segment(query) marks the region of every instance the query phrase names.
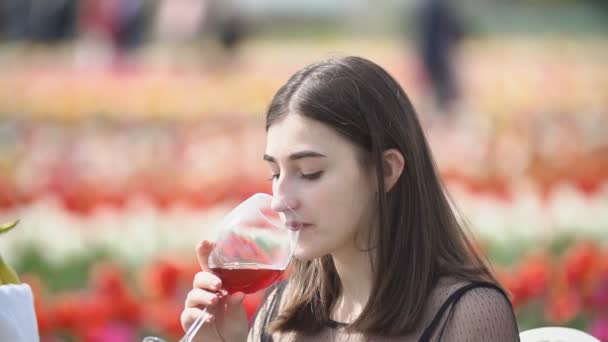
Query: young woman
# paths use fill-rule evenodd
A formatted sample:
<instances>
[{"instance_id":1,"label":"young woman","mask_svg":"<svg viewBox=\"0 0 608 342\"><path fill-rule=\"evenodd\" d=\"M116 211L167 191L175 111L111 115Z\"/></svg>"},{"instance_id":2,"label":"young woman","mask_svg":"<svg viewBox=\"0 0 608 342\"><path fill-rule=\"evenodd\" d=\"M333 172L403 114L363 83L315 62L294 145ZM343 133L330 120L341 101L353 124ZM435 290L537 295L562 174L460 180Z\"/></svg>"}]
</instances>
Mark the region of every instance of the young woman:
<instances>
[{"instance_id":1,"label":"young woman","mask_svg":"<svg viewBox=\"0 0 608 342\"><path fill-rule=\"evenodd\" d=\"M221 296L221 280L209 272L206 261L212 246L209 242L200 243L196 250L203 270L195 278L181 317L184 328L188 327L206 306L212 311L211 324L206 324L197 337L201 341L518 341L518 330L510 301L463 232L446 196L425 137L408 97L396 81L378 65L357 56L320 61L299 71L274 95L266 116L267 142L264 158L271 169L275 209L281 211L288 207L296 212L301 230L290 279L272 288L249 330L241 304L242 295Z\"/></svg>"}]
</instances>

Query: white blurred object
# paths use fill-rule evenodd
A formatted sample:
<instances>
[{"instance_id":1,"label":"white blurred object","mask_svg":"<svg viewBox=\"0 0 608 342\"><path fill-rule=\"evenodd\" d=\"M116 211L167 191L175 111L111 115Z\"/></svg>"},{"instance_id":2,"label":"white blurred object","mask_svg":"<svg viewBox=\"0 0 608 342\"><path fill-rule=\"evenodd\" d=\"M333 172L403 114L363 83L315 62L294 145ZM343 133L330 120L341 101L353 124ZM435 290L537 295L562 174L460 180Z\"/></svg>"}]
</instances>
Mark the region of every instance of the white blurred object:
<instances>
[{"instance_id":1,"label":"white blurred object","mask_svg":"<svg viewBox=\"0 0 608 342\"><path fill-rule=\"evenodd\" d=\"M12 285L0 285L0 341L31 342L39 341L38 329L37 324L34 306L33 295L30 286L26 284Z\"/></svg>"},{"instance_id":2,"label":"white blurred object","mask_svg":"<svg viewBox=\"0 0 608 342\"><path fill-rule=\"evenodd\" d=\"M542 327L538 328L527 330L520 333L520 338L521 342L600 342L598 339L582 331L570 328L560 327Z\"/></svg>"}]
</instances>

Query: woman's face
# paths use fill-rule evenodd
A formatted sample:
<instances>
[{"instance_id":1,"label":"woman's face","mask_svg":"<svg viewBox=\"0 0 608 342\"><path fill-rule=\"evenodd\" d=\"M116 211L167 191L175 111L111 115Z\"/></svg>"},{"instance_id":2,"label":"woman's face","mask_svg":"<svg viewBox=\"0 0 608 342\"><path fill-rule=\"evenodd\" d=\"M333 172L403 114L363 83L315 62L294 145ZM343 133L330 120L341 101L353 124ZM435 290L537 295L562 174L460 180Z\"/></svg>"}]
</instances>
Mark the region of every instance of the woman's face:
<instances>
[{"instance_id":1,"label":"woman's face","mask_svg":"<svg viewBox=\"0 0 608 342\"><path fill-rule=\"evenodd\" d=\"M268 129L267 142L264 159L268 162L272 175L274 199L273 206L275 210L282 211L287 207L291 208L298 217L287 217L295 229L300 229L299 242L295 252L295 258L306 260L330 254L335 256L355 252L354 248L365 248L369 230L374 222L375 190L372 172L363 169L358 157L359 149L327 125L297 114L288 114L282 119L276 122ZM355 236L357 232L361 233L355 246Z\"/></svg>"}]
</instances>

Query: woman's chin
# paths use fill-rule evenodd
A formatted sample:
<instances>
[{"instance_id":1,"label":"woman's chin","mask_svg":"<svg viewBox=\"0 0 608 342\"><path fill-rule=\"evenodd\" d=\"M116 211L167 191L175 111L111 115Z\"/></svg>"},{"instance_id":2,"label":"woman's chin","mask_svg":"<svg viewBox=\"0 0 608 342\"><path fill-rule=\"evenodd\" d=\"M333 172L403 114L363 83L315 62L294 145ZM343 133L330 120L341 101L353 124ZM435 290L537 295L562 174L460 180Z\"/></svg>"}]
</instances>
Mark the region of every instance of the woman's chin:
<instances>
[{"instance_id":1,"label":"woman's chin","mask_svg":"<svg viewBox=\"0 0 608 342\"><path fill-rule=\"evenodd\" d=\"M293 256L296 259L300 261L307 261L323 256L324 254L319 251L312 248L308 248L298 245L295 250Z\"/></svg>"}]
</instances>

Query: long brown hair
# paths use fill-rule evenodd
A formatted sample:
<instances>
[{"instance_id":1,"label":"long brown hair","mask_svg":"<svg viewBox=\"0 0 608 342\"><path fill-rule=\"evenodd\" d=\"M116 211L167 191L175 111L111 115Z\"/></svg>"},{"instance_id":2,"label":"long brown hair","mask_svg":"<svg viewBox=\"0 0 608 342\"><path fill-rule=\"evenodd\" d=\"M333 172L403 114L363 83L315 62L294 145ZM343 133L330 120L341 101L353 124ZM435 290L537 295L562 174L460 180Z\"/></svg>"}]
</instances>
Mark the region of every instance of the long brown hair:
<instances>
[{"instance_id":1,"label":"long brown hair","mask_svg":"<svg viewBox=\"0 0 608 342\"><path fill-rule=\"evenodd\" d=\"M390 191L377 195L378 231L374 232L374 243L370 255L374 277L368 302L358 319L347 327L352 330L370 334L398 335L405 334L416 328L430 293L439 278L448 275L468 280L496 281L484 261L472 246L453 211L439 176L429 147L412 105L398 82L379 66L368 60L357 57L345 57L326 60L308 66L294 74L276 93L269 107L266 118L266 128L290 113L296 113L321 122L336 130L364 152L363 161L376 170L378 189L384 189L383 151L394 148L401 152L406 162L403 173ZM297 331L309 334L318 332L330 318L330 314L341 292L341 284L331 256L327 256L307 261L294 260L285 302L280 314L270 327L274 331Z\"/></svg>"}]
</instances>

